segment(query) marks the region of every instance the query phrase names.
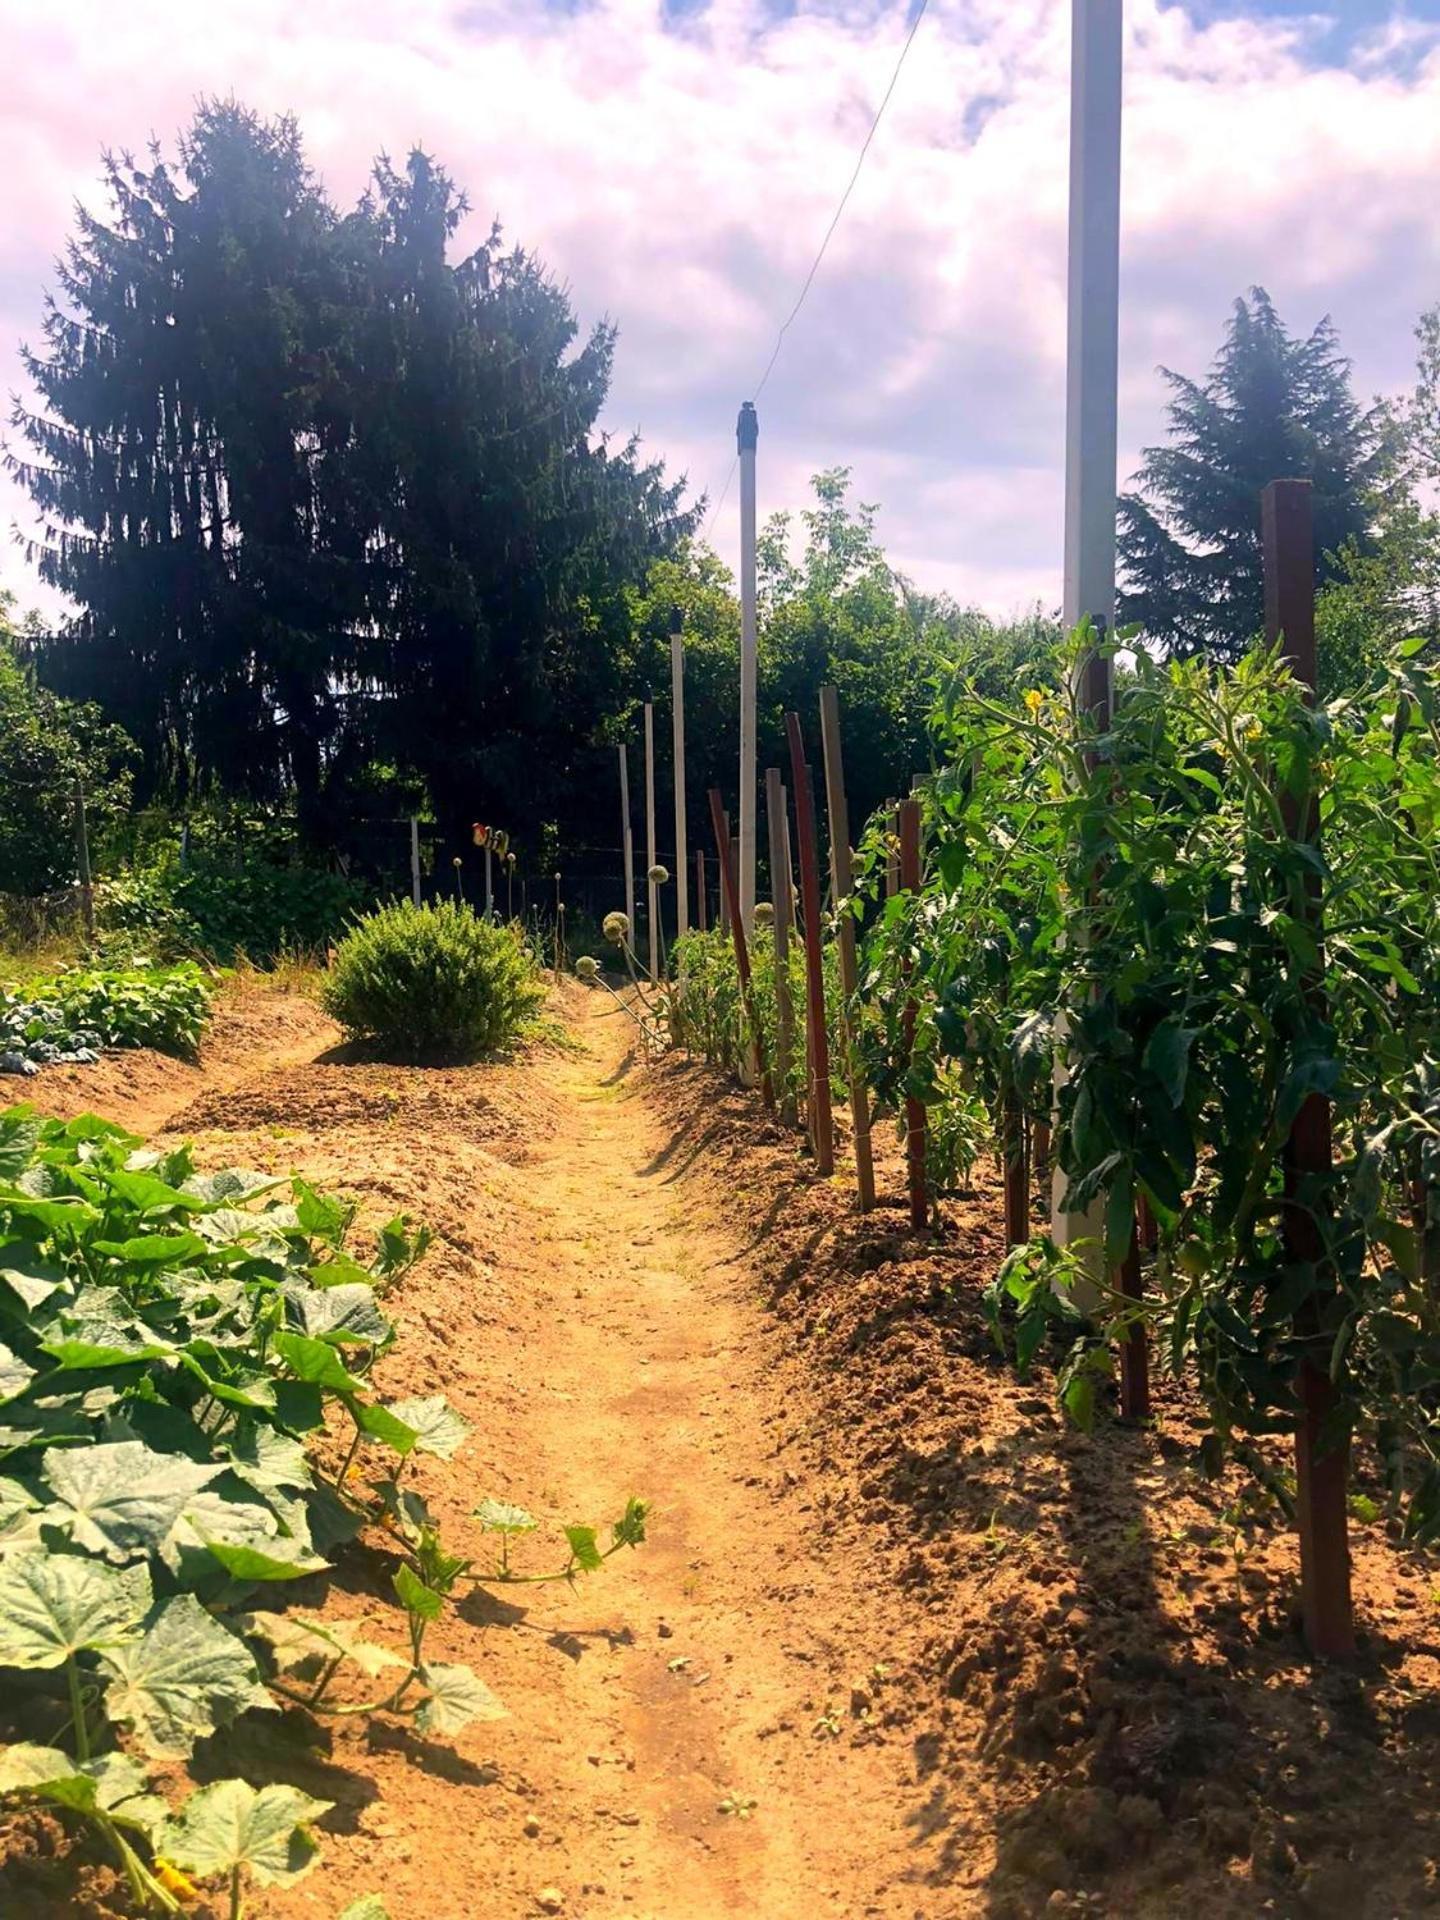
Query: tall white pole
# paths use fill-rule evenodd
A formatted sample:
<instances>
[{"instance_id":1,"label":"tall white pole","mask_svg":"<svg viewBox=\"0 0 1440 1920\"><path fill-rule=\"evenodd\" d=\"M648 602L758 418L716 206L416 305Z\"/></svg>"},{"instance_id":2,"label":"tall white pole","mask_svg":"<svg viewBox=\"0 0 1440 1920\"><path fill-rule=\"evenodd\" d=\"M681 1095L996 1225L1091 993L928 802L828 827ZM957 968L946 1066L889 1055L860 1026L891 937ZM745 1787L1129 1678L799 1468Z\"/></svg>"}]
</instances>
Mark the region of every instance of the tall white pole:
<instances>
[{"instance_id":1,"label":"tall white pole","mask_svg":"<svg viewBox=\"0 0 1440 1920\"><path fill-rule=\"evenodd\" d=\"M633 946L634 937L633 918L635 906L635 895L633 861L633 841L628 780L627 749L623 742L618 748L622 814L622 849L625 897L623 911L632 924L630 938Z\"/></svg>"},{"instance_id":2,"label":"tall white pole","mask_svg":"<svg viewBox=\"0 0 1440 1920\"><path fill-rule=\"evenodd\" d=\"M752 932L756 889L757 732L756 450L758 438L758 419L752 401L742 405L737 424L737 447L740 481L741 578L740 745L739 784L739 903L742 925L747 936Z\"/></svg>"},{"instance_id":3,"label":"tall white pole","mask_svg":"<svg viewBox=\"0 0 1440 1920\"><path fill-rule=\"evenodd\" d=\"M1123 0L1072 0L1072 40L1065 525L1063 612L1068 628L1086 617L1113 626L1115 575L1122 44Z\"/></svg>"},{"instance_id":4,"label":"tall white pole","mask_svg":"<svg viewBox=\"0 0 1440 1920\"><path fill-rule=\"evenodd\" d=\"M1114 620L1117 432L1123 0L1072 0L1072 31L1066 449L1063 616L1068 629L1087 617L1108 631ZM1064 1212L1065 1171L1056 1167L1052 1197L1052 1234L1059 1245L1094 1236L1102 1229L1099 1206L1087 1215ZM1096 658L1083 668L1079 695L1086 706L1109 715L1110 662ZM1057 1087L1064 1077L1063 1031L1057 1034Z\"/></svg>"},{"instance_id":5,"label":"tall white pole","mask_svg":"<svg viewBox=\"0 0 1440 1920\"><path fill-rule=\"evenodd\" d=\"M678 608L672 618L671 641L674 810L675 819L676 937L683 937L688 931L689 901L689 861L686 801L684 715L684 654L680 612Z\"/></svg>"},{"instance_id":6,"label":"tall white pole","mask_svg":"<svg viewBox=\"0 0 1440 1920\"><path fill-rule=\"evenodd\" d=\"M411 814L410 819L410 851L412 900L415 907L419 908L421 904L421 869L418 827L418 816Z\"/></svg>"},{"instance_id":7,"label":"tall white pole","mask_svg":"<svg viewBox=\"0 0 1440 1920\"><path fill-rule=\"evenodd\" d=\"M656 864L655 779L654 772L654 704L647 701L644 706L646 813L648 966L652 978L658 978L659 947L657 933L658 887L650 875Z\"/></svg>"}]
</instances>

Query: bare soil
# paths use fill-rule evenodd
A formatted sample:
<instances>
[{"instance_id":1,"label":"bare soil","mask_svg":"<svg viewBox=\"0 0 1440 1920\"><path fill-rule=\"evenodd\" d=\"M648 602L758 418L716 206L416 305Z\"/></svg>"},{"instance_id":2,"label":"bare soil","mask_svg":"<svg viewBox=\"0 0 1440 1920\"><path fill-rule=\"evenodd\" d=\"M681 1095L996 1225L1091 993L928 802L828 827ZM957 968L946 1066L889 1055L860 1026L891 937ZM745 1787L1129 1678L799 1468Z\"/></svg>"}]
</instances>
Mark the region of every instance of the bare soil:
<instances>
[{"instance_id":1,"label":"bare soil","mask_svg":"<svg viewBox=\"0 0 1440 1920\"><path fill-rule=\"evenodd\" d=\"M134 1059L42 1074L27 1090L44 1110L95 1108L131 1125L194 1139L201 1162L292 1169L361 1201L362 1230L401 1209L435 1228L436 1247L390 1300L402 1336L378 1376L385 1393L445 1392L475 1430L454 1462L424 1461L419 1482L462 1551L484 1550L469 1512L483 1495L516 1500L550 1523L612 1520L632 1491L653 1501L650 1542L581 1586L477 1591L436 1627L435 1657L472 1663L511 1709L445 1747L392 1722L258 1715L196 1752L193 1775L288 1779L329 1801L322 1868L290 1893L258 1895L255 1916L331 1918L361 1893L382 1892L394 1920L527 1916L867 1916L1277 1914L1409 1915L1439 1907L1440 1635L1431 1562L1396 1550L1379 1526L1356 1528L1365 1649L1352 1670L1313 1668L1293 1631L1294 1539L1243 1507L1241 1481L1203 1482L1192 1469L1193 1410L1172 1396L1152 1431L1065 1432L1044 1379L1019 1386L994 1357L977 1302L1000 1251L991 1190L951 1206L944 1229L920 1240L904 1232L896 1162L882 1168L891 1203L860 1221L843 1183L814 1181L797 1140L763 1121L753 1100L680 1059L641 1067L624 1021L571 985L559 1002L576 1038L509 1063L438 1071L355 1061L306 1002L258 993L233 1006L196 1069ZM0 1831L0 1915L120 1914L109 1868L71 1854L56 1823L27 1819ZM397 1640L390 1544L376 1533L293 1597Z\"/></svg>"}]
</instances>

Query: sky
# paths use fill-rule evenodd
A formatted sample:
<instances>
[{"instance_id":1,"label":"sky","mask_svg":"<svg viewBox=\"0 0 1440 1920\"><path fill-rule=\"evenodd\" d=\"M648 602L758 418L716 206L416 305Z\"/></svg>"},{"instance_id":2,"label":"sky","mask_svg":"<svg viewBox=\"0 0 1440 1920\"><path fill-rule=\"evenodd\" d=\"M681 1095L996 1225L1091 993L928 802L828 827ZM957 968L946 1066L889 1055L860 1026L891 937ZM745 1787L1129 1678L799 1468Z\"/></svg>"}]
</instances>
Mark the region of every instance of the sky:
<instances>
[{"instance_id":1,"label":"sky","mask_svg":"<svg viewBox=\"0 0 1440 1920\"><path fill-rule=\"evenodd\" d=\"M7 75L7 156L0 223L0 381L23 393L18 342L33 338L77 197L99 209L99 150L172 141L200 95L233 93L261 111L297 114L313 166L341 205L359 196L373 155L424 145L470 192L476 242L493 216L568 285L581 322L614 319L620 337L606 426L645 445L715 501L731 467L737 405L751 394L823 235L914 15L915 0L294 0L206 8L190 0L0 1L0 69ZM808 474L844 464L877 520L891 563L919 583L1000 614L1059 600L1063 458L1069 0L932 0L843 222L760 401L760 511L804 507ZM1122 272L1120 479L1165 428L1161 364L1203 374L1237 293L1261 282L1295 331L1332 316L1362 396L1403 391L1413 380L1416 317L1440 298L1440 0L1334 0L1328 8L1271 0L1127 0ZM0 475L0 584L53 611L9 534L35 529L29 501ZM710 521L713 544L733 564L738 542L734 487Z\"/></svg>"}]
</instances>

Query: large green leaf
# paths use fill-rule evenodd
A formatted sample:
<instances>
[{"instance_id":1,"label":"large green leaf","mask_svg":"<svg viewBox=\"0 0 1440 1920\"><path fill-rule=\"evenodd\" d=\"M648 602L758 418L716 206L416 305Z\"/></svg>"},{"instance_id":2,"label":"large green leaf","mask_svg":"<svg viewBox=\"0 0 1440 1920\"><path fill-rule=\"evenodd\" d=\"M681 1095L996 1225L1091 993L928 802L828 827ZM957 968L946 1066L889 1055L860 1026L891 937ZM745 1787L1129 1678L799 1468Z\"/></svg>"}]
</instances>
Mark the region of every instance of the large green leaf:
<instances>
[{"instance_id":1,"label":"large green leaf","mask_svg":"<svg viewBox=\"0 0 1440 1920\"><path fill-rule=\"evenodd\" d=\"M324 1391L349 1394L361 1391L362 1382L348 1372L335 1348L324 1341L293 1332L281 1332L274 1335L273 1348L300 1382L314 1385Z\"/></svg>"},{"instance_id":2,"label":"large green leaf","mask_svg":"<svg viewBox=\"0 0 1440 1920\"><path fill-rule=\"evenodd\" d=\"M207 1242L192 1231L176 1234L142 1236L120 1241L94 1241L93 1251L120 1261L129 1268L151 1269L193 1261L208 1252Z\"/></svg>"},{"instance_id":3,"label":"large green leaf","mask_svg":"<svg viewBox=\"0 0 1440 1920\"><path fill-rule=\"evenodd\" d=\"M428 1697L416 1714L416 1729L426 1735L453 1736L475 1721L492 1721L508 1717L508 1711L488 1686L468 1666L434 1663L421 1666L421 1679L429 1691Z\"/></svg>"},{"instance_id":4,"label":"large green leaf","mask_svg":"<svg viewBox=\"0 0 1440 1920\"><path fill-rule=\"evenodd\" d=\"M137 1637L153 1599L149 1573L145 1565L120 1570L80 1555L24 1550L7 1554L0 1564L0 1664L25 1669L57 1668L76 1652L118 1650Z\"/></svg>"},{"instance_id":5,"label":"large green leaf","mask_svg":"<svg viewBox=\"0 0 1440 1920\"><path fill-rule=\"evenodd\" d=\"M254 1612L238 1621L243 1631L264 1639L279 1670L288 1671L313 1663L322 1665L340 1655L355 1661L372 1678L385 1669L407 1666L407 1662L392 1650L365 1638L353 1623L341 1620L321 1621L301 1613Z\"/></svg>"},{"instance_id":6,"label":"large green leaf","mask_svg":"<svg viewBox=\"0 0 1440 1920\"><path fill-rule=\"evenodd\" d=\"M391 1324L379 1310L373 1286L356 1282L349 1282L333 1287L298 1286L285 1288L291 1317L304 1335L337 1343L350 1342L372 1345L386 1342L392 1331Z\"/></svg>"},{"instance_id":7,"label":"large green leaf","mask_svg":"<svg viewBox=\"0 0 1440 1920\"><path fill-rule=\"evenodd\" d=\"M9 1400L22 1393L35 1375L35 1370L11 1351L9 1347L0 1342L0 1401Z\"/></svg>"},{"instance_id":8,"label":"large green leaf","mask_svg":"<svg viewBox=\"0 0 1440 1920\"><path fill-rule=\"evenodd\" d=\"M391 1410L377 1403L367 1403L351 1398L347 1404L356 1424L364 1434L385 1444L403 1458L415 1448L419 1438L418 1433Z\"/></svg>"},{"instance_id":9,"label":"large green leaf","mask_svg":"<svg viewBox=\"0 0 1440 1920\"><path fill-rule=\"evenodd\" d=\"M105 1706L111 1720L131 1726L142 1749L158 1757L186 1757L197 1739L230 1722L247 1709L274 1707L274 1702L259 1681L252 1656L243 1642L212 1618L192 1594L182 1594L166 1602L143 1639L100 1656L111 1678Z\"/></svg>"},{"instance_id":10,"label":"large green leaf","mask_svg":"<svg viewBox=\"0 0 1440 1920\"><path fill-rule=\"evenodd\" d=\"M415 1450L447 1459L452 1457L469 1432L469 1426L441 1394L424 1398L414 1398L388 1403L388 1411L416 1434Z\"/></svg>"},{"instance_id":11,"label":"large green leaf","mask_svg":"<svg viewBox=\"0 0 1440 1920\"><path fill-rule=\"evenodd\" d=\"M54 1451L47 1456L43 1473L67 1515L76 1544L120 1562L140 1554L156 1554L191 1496L225 1469L222 1461L207 1466L179 1456L156 1453L139 1440Z\"/></svg>"},{"instance_id":12,"label":"large green leaf","mask_svg":"<svg viewBox=\"0 0 1440 1920\"><path fill-rule=\"evenodd\" d=\"M153 1842L168 1821L169 1809L162 1797L149 1792L145 1770L128 1756L114 1752L86 1762L78 1762L60 1750L21 1743L0 1751L0 1794L27 1794L84 1815L98 1811L119 1824L138 1830Z\"/></svg>"},{"instance_id":13,"label":"large green leaf","mask_svg":"<svg viewBox=\"0 0 1440 1920\"><path fill-rule=\"evenodd\" d=\"M513 1536L533 1532L539 1523L528 1511L516 1505L495 1500L487 1497L473 1510L474 1517L485 1530Z\"/></svg>"},{"instance_id":14,"label":"large green leaf","mask_svg":"<svg viewBox=\"0 0 1440 1920\"><path fill-rule=\"evenodd\" d=\"M238 1869L248 1869L261 1885L287 1885L299 1879L313 1865L319 1850L305 1827L330 1809L331 1803L314 1799L292 1786L271 1784L257 1790L239 1779L216 1782L193 1793L163 1841L164 1851L176 1864L203 1877L229 1877Z\"/></svg>"}]
</instances>

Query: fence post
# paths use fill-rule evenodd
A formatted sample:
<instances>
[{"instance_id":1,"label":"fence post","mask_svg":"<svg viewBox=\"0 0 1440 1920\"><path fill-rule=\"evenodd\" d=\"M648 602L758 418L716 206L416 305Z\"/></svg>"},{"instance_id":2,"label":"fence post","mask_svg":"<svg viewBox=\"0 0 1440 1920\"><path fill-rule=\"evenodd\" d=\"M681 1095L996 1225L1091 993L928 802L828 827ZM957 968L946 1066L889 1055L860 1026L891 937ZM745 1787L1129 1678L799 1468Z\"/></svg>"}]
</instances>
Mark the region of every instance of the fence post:
<instances>
[{"instance_id":1,"label":"fence post","mask_svg":"<svg viewBox=\"0 0 1440 1920\"><path fill-rule=\"evenodd\" d=\"M707 920L707 892L703 850L697 848L694 852L696 921L697 930L702 934L708 931Z\"/></svg>"},{"instance_id":2,"label":"fence post","mask_svg":"<svg viewBox=\"0 0 1440 1920\"><path fill-rule=\"evenodd\" d=\"M737 457L740 484L741 608L739 767L739 907L747 936L751 933L756 890L757 726L757 514L756 469L758 421L753 402L743 403L737 422Z\"/></svg>"},{"instance_id":3,"label":"fence post","mask_svg":"<svg viewBox=\"0 0 1440 1920\"><path fill-rule=\"evenodd\" d=\"M649 972L652 980L659 979L658 886L649 876L657 863L655 805L653 702L647 701L644 706L647 881L647 940Z\"/></svg>"},{"instance_id":4,"label":"fence post","mask_svg":"<svg viewBox=\"0 0 1440 1920\"><path fill-rule=\"evenodd\" d=\"M799 715L790 711L785 718L791 758L807 977L808 1054L811 1076L810 1123L817 1168L822 1175L829 1176L834 1170L833 1126L830 1096L828 1035L826 1026L821 921L821 901L813 798Z\"/></svg>"},{"instance_id":5,"label":"fence post","mask_svg":"<svg viewBox=\"0 0 1440 1920\"><path fill-rule=\"evenodd\" d=\"M625 891L624 912L630 927L629 938L633 947L635 937L634 920L635 904L631 812L628 779L628 762L626 745L622 742L618 748L622 812L622 840L623 882Z\"/></svg>"},{"instance_id":6,"label":"fence post","mask_svg":"<svg viewBox=\"0 0 1440 1920\"><path fill-rule=\"evenodd\" d=\"M672 678L672 745L675 833L676 935L682 940L689 930L689 880L686 852L688 841L685 776L684 669L683 612L678 607L672 611L670 627Z\"/></svg>"},{"instance_id":7,"label":"fence post","mask_svg":"<svg viewBox=\"0 0 1440 1920\"><path fill-rule=\"evenodd\" d=\"M1297 1383L1301 1409L1296 1432L1297 1519L1300 1544L1303 1624L1307 1643L1317 1656L1344 1657L1355 1651L1347 1509L1348 1435L1329 1430L1337 1395L1325 1367L1308 1354L1301 1362ZM1272 481L1261 494L1266 634L1271 642L1282 639L1291 668L1313 702L1317 676L1314 624L1314 553L1311 482L1299 478ZM1290 1261L1315 1265L1322 1285L1335 1285L1320 1225L1300 1193L1329 1174L1332 1163L1331 1108L1323 1094L1310 1093L1298 1112L1282 1155L1286 1203L1282 1222ZM1318 839L1318 813L1313 792L1299 799L1281 796L1287 830L1296 842ZM1321 941L1319 877L1306 883L1318 955ZM1314 1008L1323 1008L1323 957L1310 972L1306 991ZM1313 1339L1322 1332L1318 1304L1312 1304L1313 1325L1306 1329Z\"/></svg>"},{"instance_id":8,"label":"fence post","mask_svg":"<svg viewBox=\"0 0 1440 1920\"><path fill-rule=\"evenodd\" d=\"M87 940L93 940L95 931L93 891L89 853L86 811L83 783L77 778L75 789L75 827L80 884L80 899L83 924Z\"/></svg>"},{"instance_id":9,"label":"fence post","mask_svg":"<svg viewBox=\"0 0 1440 1920\"><path fill-rule=\"evenodd\" d=\"M794 1021L789 978L789 948L793 909L793 887L789 870L785 814L787 802L779 768L768 768L765 775L769 864L773 907L773 933L777 1019L777 1090L782 1118L793 1124L796 1118L796 1104L791 1085L791 1067L793 1056Z\"/></svg>"},{"instance_id":10,"label":"fence post","mask_svg":"<svg viewBox=\"0 0 1440 1920\"><path fill-rule=\"evenodd\" d=\"M766 1108L773 1111L775 1103L773 1086L767 1064L764 1040L755 1006L745 932L739 908L735 852L729 833L729 825L719 789L711 789L709 795L712 822L719 857L722 900L726 905L734 947L742 1001L759 1067L762 1096Z\"/></svg>"},{"instance_id":11,"label":"fence post","mask_svg":"<svg viewBox=\"0 0 1440 1920\"><path fill-rule=\"evenodd\" d=\"M846 909L853 890L853 872L844 777L838 694L834 686L822 686L819 694L829 833L832 898L838 914L839 961L843 999L842 1021L853 1128L859 1208L864 1213L874 1208L875 1192L868 1098L861 1070L849 1009L858 990L857 936L855 919Z\"/></svg>"},{"instance_id":12,"label":"fence post","mask_svg":"<svg viewBox=\"0 0 1440 1920\"><path fill-rule=\"evenodd\" d=\"M927 1225L928 1207L926 1164L927 1150L927 1121L924 1103L908 1093L905 1098L906 1151L911 1224L917 1231ZM921 802L910 797L900 803L898 810L898 884L913 897L918 896L921 881L920 860ZM908 998L903 1011L902 1027L908 1066L913 1047L918 1012L914 998Z\"/></svg>"}]
</instances>

